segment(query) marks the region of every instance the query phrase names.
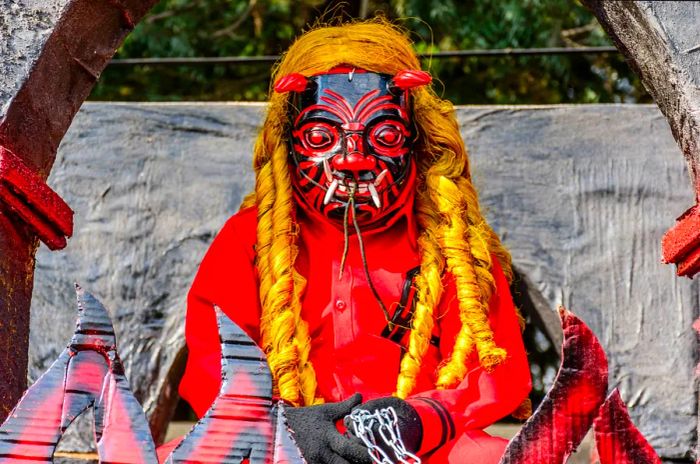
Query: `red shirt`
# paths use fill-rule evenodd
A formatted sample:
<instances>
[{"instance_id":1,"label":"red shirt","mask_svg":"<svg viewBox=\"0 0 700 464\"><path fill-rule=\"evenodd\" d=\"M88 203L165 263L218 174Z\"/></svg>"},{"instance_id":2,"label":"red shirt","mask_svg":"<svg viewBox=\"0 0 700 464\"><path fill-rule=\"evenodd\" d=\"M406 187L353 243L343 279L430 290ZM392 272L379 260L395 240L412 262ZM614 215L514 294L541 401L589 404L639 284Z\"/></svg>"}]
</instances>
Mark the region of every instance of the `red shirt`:
<instances>
[{"instance_id":1,"label":"red shirt","mask_svg":"<svg viewBox=\"0 0 700 464\"><path fill-rule=\"evenodd\" d=\"M362 393L364 401L391 395L395 390L402 350L408 340L408 333L399 344L380 335L386 324L385 318L366 281L356 236L352 236L342 279L339 274L344 241L343 233L327 221L299 212L299 254L295 267L308 281L302 299L302 318L308 323L312 346L310 356L318 381L318 394L328 401L341 401L356 392ZM514 411L527 396L531 388L529 367L508 285L498 262L494 258L493 271L497 289L490 302L489 318L497 344L509 352L506 360L489 374L481 367L475 353L470 357L468 374L457 388L438 390L434 388L435 372L440 361L448 357L461 324L453 279L448 273L443 279L445 290L435 314L434 339L437 346L431 344L424 359L414 394L408 400L421 416L424 432L421 453L431 450L467 429L481 429ZM215 239L202 262L189 294L186 322L186 336L189 353L186 371L179 391L201 418L217 396L220 385L220 349L213 305L217 305L255 341L259 342L260 308L256 270L254 265L257 221L255 208L247 208L231 217ZM401 296L407 272L421 264L416 240L417 232L412 213L400 215L391 225L362 233L371 278L382 300L392 313Z\"/></svg>"}]
</instances>

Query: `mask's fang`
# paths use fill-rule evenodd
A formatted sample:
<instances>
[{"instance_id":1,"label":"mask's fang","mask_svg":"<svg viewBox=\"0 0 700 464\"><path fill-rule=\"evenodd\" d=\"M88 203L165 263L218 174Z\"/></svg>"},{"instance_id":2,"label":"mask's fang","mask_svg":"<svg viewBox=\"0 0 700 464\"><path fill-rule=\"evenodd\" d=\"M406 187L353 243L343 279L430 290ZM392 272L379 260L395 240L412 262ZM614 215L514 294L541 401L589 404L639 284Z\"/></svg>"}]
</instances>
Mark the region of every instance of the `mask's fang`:
<instances>
[{"instance_id":1,"label":"mask's fang","mask_svg":"<svg viewBox=\"0 0 700 464\"><path fill-rule=\"evenodd\" d=\"M325 175L329 183L333 181L333 174L329 163L327 159L323 159L323 166Z\"/></svg>"},{"instance_id":2,"label":"mask's fang","mask_svg":"<svg viewBox=\"0 0 700 464\"><path fill-rule=\"evenodd\" d=\"M384 169L375 179L374 184L374 186L379 186L388 173L388 169Z\"/></svg>"},{"instance_id":3,"label":"mask's fang","mask_svg":"<svg viewBox=\"0 0 700 464\"><path fill-rule=\"evenodd\" d=\"M367 186L369 191L371 195L371 197L377 209L381 209L381 202L377 191L374 184L368 182Z\"/></svg>"},{"instance_id":4,"label":"mask's fang","mask_svg":"<svg viewBox=\"0 0 700 464\"><path fill-rule=\"evenodd\" d=\"M337 179L334 179L328 188L328 189L324 198L324 203L323 201L324 206L328 204L333 197L337 188L339 183Z\"/></svg>"}]
</instances>

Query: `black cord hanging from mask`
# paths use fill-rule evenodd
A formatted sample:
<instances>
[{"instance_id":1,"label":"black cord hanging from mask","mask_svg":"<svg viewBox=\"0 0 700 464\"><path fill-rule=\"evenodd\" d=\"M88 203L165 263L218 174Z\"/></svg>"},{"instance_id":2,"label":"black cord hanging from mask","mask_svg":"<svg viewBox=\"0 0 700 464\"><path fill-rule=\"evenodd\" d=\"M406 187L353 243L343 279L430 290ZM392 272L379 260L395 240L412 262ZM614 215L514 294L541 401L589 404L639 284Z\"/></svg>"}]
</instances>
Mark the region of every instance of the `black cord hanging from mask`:
<instances>
[{"instance_id":1,"label":"black cord hanging from mask","mask_svg":"<svg viewBox=\"0 0 700 464\"><path fill-rule=\"evenodd\" d=\"M357 221L357 217L355 209L355 200L354 198L356 186L352 185L349 191L349 196L345 208L343 220L344 234L344 245L339 274L339 279L342 279L343 274L349 247L349 230L348 221L350 208L352 211L352 221L358 239L358 243L365 276L374 297L382 311L388 324L389 330L393 330L394 325L388 310L375 287L370 275L365 252L364 243L359 225Z\"/></svg>"}]
</instances>

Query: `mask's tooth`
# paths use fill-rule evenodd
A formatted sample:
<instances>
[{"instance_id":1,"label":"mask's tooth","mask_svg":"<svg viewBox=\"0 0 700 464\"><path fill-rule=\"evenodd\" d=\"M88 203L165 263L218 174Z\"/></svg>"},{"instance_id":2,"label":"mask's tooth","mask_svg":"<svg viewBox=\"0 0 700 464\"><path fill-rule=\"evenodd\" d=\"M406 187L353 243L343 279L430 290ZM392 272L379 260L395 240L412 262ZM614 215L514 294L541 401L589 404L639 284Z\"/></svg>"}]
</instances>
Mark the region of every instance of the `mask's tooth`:
<instances>
[{"instance_id":1,"label":"mask's tooth","mask_svg":"<svg viewBox=\"0 0 700 464\"><path fill-rule=\"evenodd\" d=\"M323 159L323 164L324 172L326 176L328 182L332 182L333 180L333 176L331 168L327 159Z\"/></svg>"},{"instance_id":2,"label":"mask's tooth","mask_svg":"<svg viewBox=\"0 0 700 464\"><path fill-rule=\"evenodd\" d=\"M388 169L384 169L375 179L374 184L374 186L379 186L387 174L388 173Z\"/></svg>"},{"instance_id":3,"label":"mask's tooth","mask_svg":"<svg viewBox=\"0 0 700 464\"><path fill-rule=\"evenodd\" d=\"M334 179L330 185L325 195L323 205L327 205L333 197L335 193L335 191L338 186L338 180Z\"/></svg>"},{"instance_id":4,"label":"mask's tooth","mask_svg":"<svg viewBox=\"0 0 700 464\"><path fill-rule=\"evenodd\" d=\"M367 185L371 195L371 197L377 209L381 208L381 202L379 198L379 196L374 184L368 183Z\"/></svg>"}]
</instances>

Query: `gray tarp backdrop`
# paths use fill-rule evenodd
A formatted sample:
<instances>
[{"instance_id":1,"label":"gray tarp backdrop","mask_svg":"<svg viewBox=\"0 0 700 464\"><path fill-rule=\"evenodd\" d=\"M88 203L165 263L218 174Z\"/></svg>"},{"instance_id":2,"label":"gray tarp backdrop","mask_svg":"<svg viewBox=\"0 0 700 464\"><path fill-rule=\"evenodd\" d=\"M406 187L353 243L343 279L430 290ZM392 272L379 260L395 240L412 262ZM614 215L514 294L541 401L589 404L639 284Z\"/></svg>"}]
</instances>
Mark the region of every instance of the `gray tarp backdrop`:
<instances>
[{"instance_id":1,"label":"gray tarp backdrop","mask_svg":"<svg viewBox=\"0 0 700 464\"><path fill-rule=\"evenodd\" d=\"M696 338L691 326L700 311L700 290L696 281L676 278L672 267L660 264L660 238L694 199L684 164L665 120L655 105L588 105L532 107L458 107L463 135L470 150L474 177L489 219L512 252L515 264L530 286L530 295L542 311L554 310L561 302L584 319L601 339L610 360L611 386L618 386L638 426L663 458L686 458L697 439L697 389L695 384ZM76 313L73 281L97 296L113 314L121 353L131 385L158 427L163 425L182 353L186 293L199 263L213 237L253 185L251 158L253 141L264 111L263 104L84 104L62 144L48 183L76 210L76 231L66 250L52 253L42 247L38 254L31 322L30 376L33 381L60 353L71 334Z\"/></svg>"}]
</instances>

